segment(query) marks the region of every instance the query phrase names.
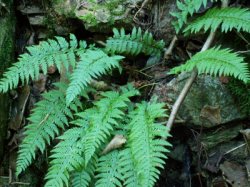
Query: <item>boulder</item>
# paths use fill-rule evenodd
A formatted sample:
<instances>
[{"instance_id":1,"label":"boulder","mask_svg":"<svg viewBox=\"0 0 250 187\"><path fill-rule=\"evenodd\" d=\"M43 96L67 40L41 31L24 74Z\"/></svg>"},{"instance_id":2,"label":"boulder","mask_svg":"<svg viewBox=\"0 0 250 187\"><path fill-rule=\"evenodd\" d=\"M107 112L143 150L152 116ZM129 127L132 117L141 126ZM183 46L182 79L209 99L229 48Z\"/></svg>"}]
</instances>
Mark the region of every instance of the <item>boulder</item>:
<instances>
[{"instance_id":1,"label":"boulder","mask_svg":"<svg viewBox=\"0 0 250 187\"><path fill-rule=\"evenodd\" d=\"M190 124L194 125L198 127L203 126L208 128L227 123L229 122L247 117L246 115L240 112L239 107L228 90L224 84L219 81L219 79L205 75L202 75L197 78L184 101L181 106L178 112L177 116L186 122L186 124ZM158 84L154 90L154 94L158 96L159 100L169 103L171 106L176 100L186 81L190 75L189 73L183 73L178 76L168 83L163 82Z\"/></svg>"}]
</instances>

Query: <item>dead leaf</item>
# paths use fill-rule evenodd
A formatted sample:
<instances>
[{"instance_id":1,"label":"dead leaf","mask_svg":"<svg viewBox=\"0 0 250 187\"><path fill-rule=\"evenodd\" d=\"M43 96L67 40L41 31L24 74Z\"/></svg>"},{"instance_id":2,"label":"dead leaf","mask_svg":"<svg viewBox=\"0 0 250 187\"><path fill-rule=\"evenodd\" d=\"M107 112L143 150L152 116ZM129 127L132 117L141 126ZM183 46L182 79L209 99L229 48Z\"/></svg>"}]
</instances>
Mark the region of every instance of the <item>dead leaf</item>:
<instances>
[{"instance_id":1,"label":"dead leaf","mask_svg":"<svg viewBox=\"0 0 250 187\"><path fill-rule=\"evenodd\" d=\"M113 138L105 148L102 153L102 154L106 154L112 150L119 148L125 143L126 143L126 138L122 135L115 135Z\"/></svg>"},{"instance_id":2,"label":"dead leaf","mask_svg":"<svg viewBox=\"0 0 250 187\"><path fill-rule=\"evenodd\" d=\"M211 106L205 105L202 109L200 113L200 117L201 117L206 120L210 122L211 124L216 125L221 123L221 119L220 108L219 106Z\"/></svg>"}]
</instances>

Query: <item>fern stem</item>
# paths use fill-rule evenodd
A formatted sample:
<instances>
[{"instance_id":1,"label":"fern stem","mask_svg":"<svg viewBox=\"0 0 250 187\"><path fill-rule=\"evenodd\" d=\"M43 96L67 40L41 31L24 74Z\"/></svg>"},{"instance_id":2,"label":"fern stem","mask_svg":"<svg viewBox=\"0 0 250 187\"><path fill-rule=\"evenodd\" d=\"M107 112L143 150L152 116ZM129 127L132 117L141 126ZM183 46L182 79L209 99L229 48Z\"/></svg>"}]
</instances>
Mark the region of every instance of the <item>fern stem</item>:
<instances>
[{"instance_id":1,"label":"fern stem","mask_svg":"<svg viewBox=\"0 0 250 187\"><path fill-rule=\"evenodd\" d=\"M170 131L173 125L174 121L176 117L176 115L180 107L188 93L197 76L198 76L198 71L195 67L194 70L192 72L190 77L185 84L182 90L172 108L171 115L170 113L169 119L166 125L167 129L167 131ZM210 47L213 40L215 36L216 31L217 27L214 32L210 32L210 33L203 46L201 50L201 51L205 51L206 50ZM229 0L223 0L222 3L222 7L227 7L229 3Z\"/></svg>"}]
</instances>

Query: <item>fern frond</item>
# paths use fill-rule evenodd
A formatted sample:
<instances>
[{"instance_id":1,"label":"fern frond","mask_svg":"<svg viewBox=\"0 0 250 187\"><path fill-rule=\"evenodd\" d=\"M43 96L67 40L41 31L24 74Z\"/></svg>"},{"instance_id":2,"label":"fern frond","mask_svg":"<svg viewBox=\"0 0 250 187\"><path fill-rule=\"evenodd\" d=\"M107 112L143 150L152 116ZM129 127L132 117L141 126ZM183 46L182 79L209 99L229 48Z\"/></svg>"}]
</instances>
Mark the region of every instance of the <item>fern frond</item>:
<instances>
[{"instance_id":1,"label":"fern frond","mask_svg":"<svg viewBox=\"0 0 250 187\"><path fill-rule=\"evenodd\" d=\"M94 79L99 77L103 74L106 74L108 71L119 67L119 61L125 57L119 56L109 56L105 53L98 49L94 49L96 50L88 50L84 53L79 53L80 59L74 72L72 73L69 86L67 90L66 100L67 104L69 104L80 94L82 90L86 88L89 83Z\"/></svg>"},{"instance_id":2,"label":"fern frond","mask_svg":"<svg viewBox=\"0 0 250 187\"><path fill-rule=\"evenodd\" d=\"M77 127L71 129L65 132L60 138L62 141L53 149L53 153L51 157L53 159L50 163L51 166L47 175L46 178L48 180L45 186L48 187L53 186L58 187L64 184L68 185L69 180L70 172L79 168L85 167L86 168L95 156L96 150L100 147L101 143L105 142L113 129L113 125L117 124L116 120L122 118L124 115L122 109L127 106L126 104L129 100L129 98L139 93L134 89L129 89L124 89L125 92L120 93L113 91L105 92L101 95L105 98L103 98L99 101L95 103L95 107L88 109L83 112L76 114L79 118L73 122Z\"/></svg>"},{"instance_id":3,"label":"fern frond","mask_svg":"<svg viewBox=\"0 0 250 187\"><path fill-rule=\"evenodd\" d=\"M127 187L141 186L140 185L140 178L137 172L136 167L137 162L132 153L132 151L130 147L128 147L126 148L120 152L119 156L120 162L120 169L123 176L124 185Z\"/></svg>"},{"instance_id":4,"label":"fern frond","mask_svg":"<svg viewBox=\"0 0 250 187\"><path fill-rule=\"evenodd\" d=\"M179 0L177 0L177 8L180 10L177 12L171 12L171 15L175 17L176 19L177 20L173 22L173 25L177 33L179 33L179 32L183 26L187 21L188 16L191 15L191 16L196 12L203 6L206 7L207 3L207 0L184 0L183 2ZM211 1L215 1L217 0L213 0Z\"/></svg>"},{"instance_id":5,"label":"fern frond","mask_svg":"<svg viewBox=\"0 0 250 187\"><path fill-rule=\"evenodd\" d=\"M166 157L165 153L169 150L165 147L171 145L164 139L170 135L166 132L166 127L162 125L154 122L157 118L166 116L165 111L163 108L163 104L153 103L148 103L144 102L138 105L132 116L132 120L130 124L131 128L131 132L128 138L128 146L126 150L121 153L121 170L126 182L126 186L142 186L149 187L153 186L160 174L159 168L163 168L164 160Z\"/></svg>"},{"instance_id":6,"label":"fern frond","mask_svg":"<svg viewBox=\"0 0 250 187\"><path fill-rule=\"evenodd\" d=\"M67 187L68 186L70 174L72 171L82 166L84 162L84 158L82 155L82 147L84 146L79 143L79 139L81 139L81 137L85 135L86 131L86 127L84 126L80 128L74 128L70 129L67 131L60 137L61 141L52 151L52 154L50 158L54 159L50 162L51 167L49 169L47 174L45 178L47 181L45 185L45 187L62 187L65 183Z\"/></svg>"},{"instance_id":7,"label":"fern frond","mask_svg":"<svg viewBox=\"0 0 250 187\"><path fill-rule=\"evenodd\" d=\"M79 171L74 171L72 175L71 176L71 181L72 187L88 187L94 175L95 169L96 171L97 159L95 155L90 161L87 166L88 167L84 167Z\"/></svg>"},{"instance_id":8,"label":"fern frond","mask_svg":"<svg viewBox=\"0 0 250 187\"><path fill-rule=\"evenodd\" d=\"M33 112L29 118L30 123L25 128L25 137L22 142L19 148L17 162L17 167L16 171L17 175L18 175L27 168L35 157L35 153L38 148L42 153L45 149L46 144L50 144L51 140L55 138L59 133L59 129L64 129L65 125L68 125L68 118L73 118L71 108L77 112L77 108L81 105L78 101L74 102L68 107L66 106L65 97L65 92L66 86L61 84L56 85L61 89L51 91L42 95L44 99L40 101L34 106L36 106Z\"/></svg>"},{"instance_id":9,"label":"fern frond","mask_svg":"<svg viewBox=\"0 0 250 187\"><path fill-rule=\"evenodd\" d=\"M143 53L147 55L155 55L160 56L160 55L163 50L165 44L164 44L163 40L159 41L155 41L153 38L152 34L147 31L143 34L141 28L138 28L138 29L134 27L131 34L125 34L125 30L122 28L120 31L115 28L113 29L114 35L114 36L108 39L106 45L106 50L109 52L119 54L126 54L135 56L139 54L139 53Z\"/></svg>"},{"instance_id":10,"label":"fern frond","mask_svg":"<svg viewBox=\"0 0 250 187\"><path fill-rule=\"evenodd\" d=\"M202 30L206 31L210 29L212 30L210 31L215 31L217 27L221 25L221 31L223 32L227 32L233 30L231 29L235 29L239 32L240 31L250 32L250 10L246 8L241 8L230 7L226 8L220 8L222 9L216 8L210 9L205 15L198 18L193 22L189 24L187 28L183 31L186 32L196 33Z\"/></svg>"},{"instance_id":11,"label":"fern frond","mask_svg":"<svg viewBox=\"0 0 250 187\"><path fill-rule=\"evenodd\" d=\"M123 118L125 114L124 113L122 109L126 108L129 101L129 98L138 95L138 91L133 88L127 88L129 89L124 89L123 88L122 93L118 94L120 93L114 91L104 92L102 95L104 98L99 101L95 104L97 110L95 114L94 112L92 118L90 121L91 124L85 137L83 143L85 146L84 150L85 160L85 164L86 166L88 162L92 156L100 146L100 145L106 141L111 134L114 129L114 126L117 126L118 124L117 120ZM80 114L78 115L84 119L83 115Z\"/></svg>"},{"instance_id":12,"label":"fern frond","mask_svg":"<svg viewBox=\"0 0 250 187\"><path fill-rule=\"evenodd\" d=\"M52 159L50 163L50 167L45 178L47 181L45 185L47 187L59 187L64 186L65 183L67 187L69 183L70 173L76 171L80 169L85 168L85 176L81 176L87 178L81 178L85 181L79 181L78 177L78 182L82 182L87 183L90 181L87 175L91 175L94 171L95 166L97 161L96 162L96 157L94 154L88 164L88 168L84 166L85 160L83 153L85 144L81 143L86 135L89 124L89 117L96 113L96 110L92 109L88 109L81 113L85 118L81 120L77 120L72 122L73 124L77 126L66 131L59 139L61 140L55 147L52 151L52 155L49 157Z\"/></svg>"},{"instance_id":13,"label":"fern frond","mask_svg":"<svg viewBox=\"0 0 250 187\"><path fill-rule=\"evenodd\" d=\"M40 70L40 68L45 75L49 66L54 65L60 70L62 65L67 69L71 65L74 67L76 63L76 58L75 51L84 51L84 48L77 49L78 43L74 35L70 34L70 42L68 43L64 38L60 37L56 37L56 40L50 40L41 42L39 45L28 47L27 49L29 53L22 54L16 63L11 67L10 67L6 73L4 73L3 77L0 82L0 92L7 92L8 90L16 88L21 80L22 84L28 83L30 79L34 80L38 79Z\"/></svg>"},{"instance_id":14,"label":"fern frond","mask_svg":"<svg viewBox=\"0 0 250 187\"><path fill-rule=\"evenodd\" d=\"M119 165L120 165L119 156L119 151L116 150L100 157L99 160L97 167L97 170L98 174L96 175L97 181L95 185L97 187L114 187L118 186L121 187L123 186L121 180L122 182L122 174L121 176Z\"/></svg>"},{"instance_id":15,"label":"fern frond","mask_svg":"<svg viewBox=\"0 0 250 187\"><path fill-rule=\"evenodd\" d=\"M184 64L174 68L170 71L173 73L176 73L188 71L192 71L195 67L198 69L198 73L201 74L205 73L213 75L224 76L232 76L246 83L250 80L250 73L248 69L248 64L243 62L243 58L234 53L229 49L221 49L219 47L215 48L212 48L207 50L203 52L200 52L196 54L189 60Z\"/></svg>"}]
</instances>

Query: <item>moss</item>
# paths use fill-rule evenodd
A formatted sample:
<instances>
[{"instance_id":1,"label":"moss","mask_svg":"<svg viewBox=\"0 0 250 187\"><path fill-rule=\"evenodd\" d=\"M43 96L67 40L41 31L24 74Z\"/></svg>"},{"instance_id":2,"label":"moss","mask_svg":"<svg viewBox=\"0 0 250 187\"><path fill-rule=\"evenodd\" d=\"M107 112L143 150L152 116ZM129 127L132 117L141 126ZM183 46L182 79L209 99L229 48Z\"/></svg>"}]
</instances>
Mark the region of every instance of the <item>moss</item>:
<instances>
[{"instance_id":1,"label":"moss","mask_svg":"<svg viewBox=\"0 0 250 187\"><path fill-rule=\"evenodd\" d=\"M0 32L0 49L1 47L0 54L0 74L2 75L3 71L12 63L14 62L14 35L15 23L14 14L12 8L13 2L14 1L10 0L6 6L7 9L11 11L4 13L0 18L0 23L1 27ZM3 154L3 150L4 140L6 136L7 128L7 123L9 108L8 97L5 93L5 95L0 94L0 107L1 105L0 114L0 158L2 158Z\"/></svg>"}]
</instances>

